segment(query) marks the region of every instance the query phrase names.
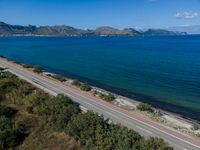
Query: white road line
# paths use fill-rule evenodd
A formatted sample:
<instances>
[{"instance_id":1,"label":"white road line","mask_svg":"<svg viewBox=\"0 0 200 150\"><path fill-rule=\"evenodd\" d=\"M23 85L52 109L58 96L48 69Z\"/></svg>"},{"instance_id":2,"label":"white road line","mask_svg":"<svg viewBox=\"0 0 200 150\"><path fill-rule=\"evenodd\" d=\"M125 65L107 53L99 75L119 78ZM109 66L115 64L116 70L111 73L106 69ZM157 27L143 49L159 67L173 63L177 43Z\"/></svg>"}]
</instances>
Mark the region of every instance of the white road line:
<instances>
[{"instance_id":1,"label":"white road line","mask_svg":"<svg viewBox=\"0 0 200 150\"><path fill-rule=\"evenodd\" d=\"M154 134L152 132L141 127L136 125L136 127L140 129L140 130L144 130L143 131L148 133L152 135Z\"/></svg>"},{"instance_id":2,"label":"white road line","mask_svg":"<svg viewBox=\"0 0 200 150\"><path fill-rule=\"evenodd\" d=\"M107 111L106 112L106 113L114 117L114 118L121 119L119 117Z\"/></svg>"}]
</instances>

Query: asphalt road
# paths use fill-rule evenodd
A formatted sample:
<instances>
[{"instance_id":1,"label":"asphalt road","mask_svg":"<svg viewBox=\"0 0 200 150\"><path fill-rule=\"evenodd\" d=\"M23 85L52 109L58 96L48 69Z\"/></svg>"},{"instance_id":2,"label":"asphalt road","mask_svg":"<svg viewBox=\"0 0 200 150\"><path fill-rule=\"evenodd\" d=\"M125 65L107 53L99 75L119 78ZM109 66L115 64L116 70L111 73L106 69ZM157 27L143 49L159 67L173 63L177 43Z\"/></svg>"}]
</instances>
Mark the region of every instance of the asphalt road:
<instances>
[{"instance_id":1,"label":"asphalt road","mask_svg":"<svg viewBox=\"0 0 200 150\"><path fill-rule=\"evenodd\" d=\"M162 138L166 141L172 146L173 146L175 150L200 150L200 140L196 138L185 135L174 130L166 127L158 123L152 121L148 119L141 115L135 114L132 112L127 111L104 101L98 99L90 95L85 92L82 92L76 89L63 84L63 83L59 82L37 74L13 63L6 61L0 58L0 67L8 68L8 71L29 82L39 88L53 95L56 95L62 93L68 96L74 101L78 103L84 107L97 113L105 116L103 117L109 118L112 122L120 124L128 127L138 132L145 137L150 136L154 136Z\"/></svg>"}]
</instances>

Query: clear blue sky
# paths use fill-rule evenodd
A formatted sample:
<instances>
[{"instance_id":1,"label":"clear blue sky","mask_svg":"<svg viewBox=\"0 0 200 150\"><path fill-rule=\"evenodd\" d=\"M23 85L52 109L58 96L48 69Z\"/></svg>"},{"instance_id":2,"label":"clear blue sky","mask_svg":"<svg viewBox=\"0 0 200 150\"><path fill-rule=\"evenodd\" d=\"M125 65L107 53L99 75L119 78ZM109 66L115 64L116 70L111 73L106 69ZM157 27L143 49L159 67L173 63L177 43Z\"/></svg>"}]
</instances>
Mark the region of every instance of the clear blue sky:
<instances>
[{"instance_id":1,"label":"clear blue sky","mask_svg":"<svg viewBox=\"0 0 200 150\"><path fill-rule=\"evenodd\" d=\"M29 25L27 24L40 25L57 25L64 24L73 26L81 28L94 28L98 26L102 26L106 25L115 27L119 28L128 27L137 27L144 28L151 27L160 28L173 26L188 25L200 25L200 0L0 0L0 21L3 21L12 24Z\"/></svg>"}]
</instances>

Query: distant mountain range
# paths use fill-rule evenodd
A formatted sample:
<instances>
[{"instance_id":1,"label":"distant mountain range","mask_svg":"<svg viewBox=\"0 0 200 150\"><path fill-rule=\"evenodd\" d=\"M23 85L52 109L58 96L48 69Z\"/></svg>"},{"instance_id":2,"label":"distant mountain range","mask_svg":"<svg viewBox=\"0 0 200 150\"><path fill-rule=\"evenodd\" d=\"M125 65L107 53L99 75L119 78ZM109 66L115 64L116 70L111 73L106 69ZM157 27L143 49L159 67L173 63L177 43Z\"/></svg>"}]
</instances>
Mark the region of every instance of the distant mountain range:
<instances>
[{"instance_id":1,"label":"distant mountain range","mask_svg":"<svg viewBox=\"0 0 200 150\"><path fill-rule=\"evenodd\" d=\"M27 26L16 25L12 25L2 22L0 22L0 36L25 36L32 35L51 36L139 36L146 35L144 36L159 35L178 35L187 34L184 32L179 32L171 31L160 29L149 29L145 31L138 31L132 28L128 28L122 29L122 30L110 27L109 26L99 27L94 30L89 29L87 30L79 29L69 26L64 25L56 26L41 26L39 27L31 25Z\"/></svg>"},{"instance_id":2,"label":"distant mountain range","mask_svg":"<svg viewBox=\"0 0 200 150\"><path fill-rule=\"evenodd\" d=\"M189 34L200 34L200 25L195 25L191 26L187 25L189 26L180 26L172 27L168 28L168 30L175 31L183 32L187 32Z\"/></svg>"}]
</instances>

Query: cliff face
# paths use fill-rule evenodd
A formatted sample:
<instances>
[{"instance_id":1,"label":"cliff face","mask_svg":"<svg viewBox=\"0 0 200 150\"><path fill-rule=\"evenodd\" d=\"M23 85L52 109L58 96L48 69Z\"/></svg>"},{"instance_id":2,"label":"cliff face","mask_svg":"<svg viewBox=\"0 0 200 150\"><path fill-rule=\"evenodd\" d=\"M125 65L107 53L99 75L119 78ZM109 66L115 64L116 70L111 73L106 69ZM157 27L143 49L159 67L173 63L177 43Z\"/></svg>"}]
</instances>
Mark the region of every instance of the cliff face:
<instances>
[{"instance_id":1,"label":"cliff face","mask_svg":"<svg viewBox=\"0 0 200 150\"><path fill-rule=\"evenodd\" d=\"M79 29L69 26L62 25L60 26L44 26L38 27L30 25L29 26L13 25L7 24L3 22L0 22L0 35L2 36L27 35L44 35L49 36L47 35L62 36L129 36L148 35L178 35L181 33L164 30L162 30L150 29L144 32L140 32L132 28L126 28L121 30L107 26L97 28L94 30L85 30Z\"/></svg>"}]
</instances>

